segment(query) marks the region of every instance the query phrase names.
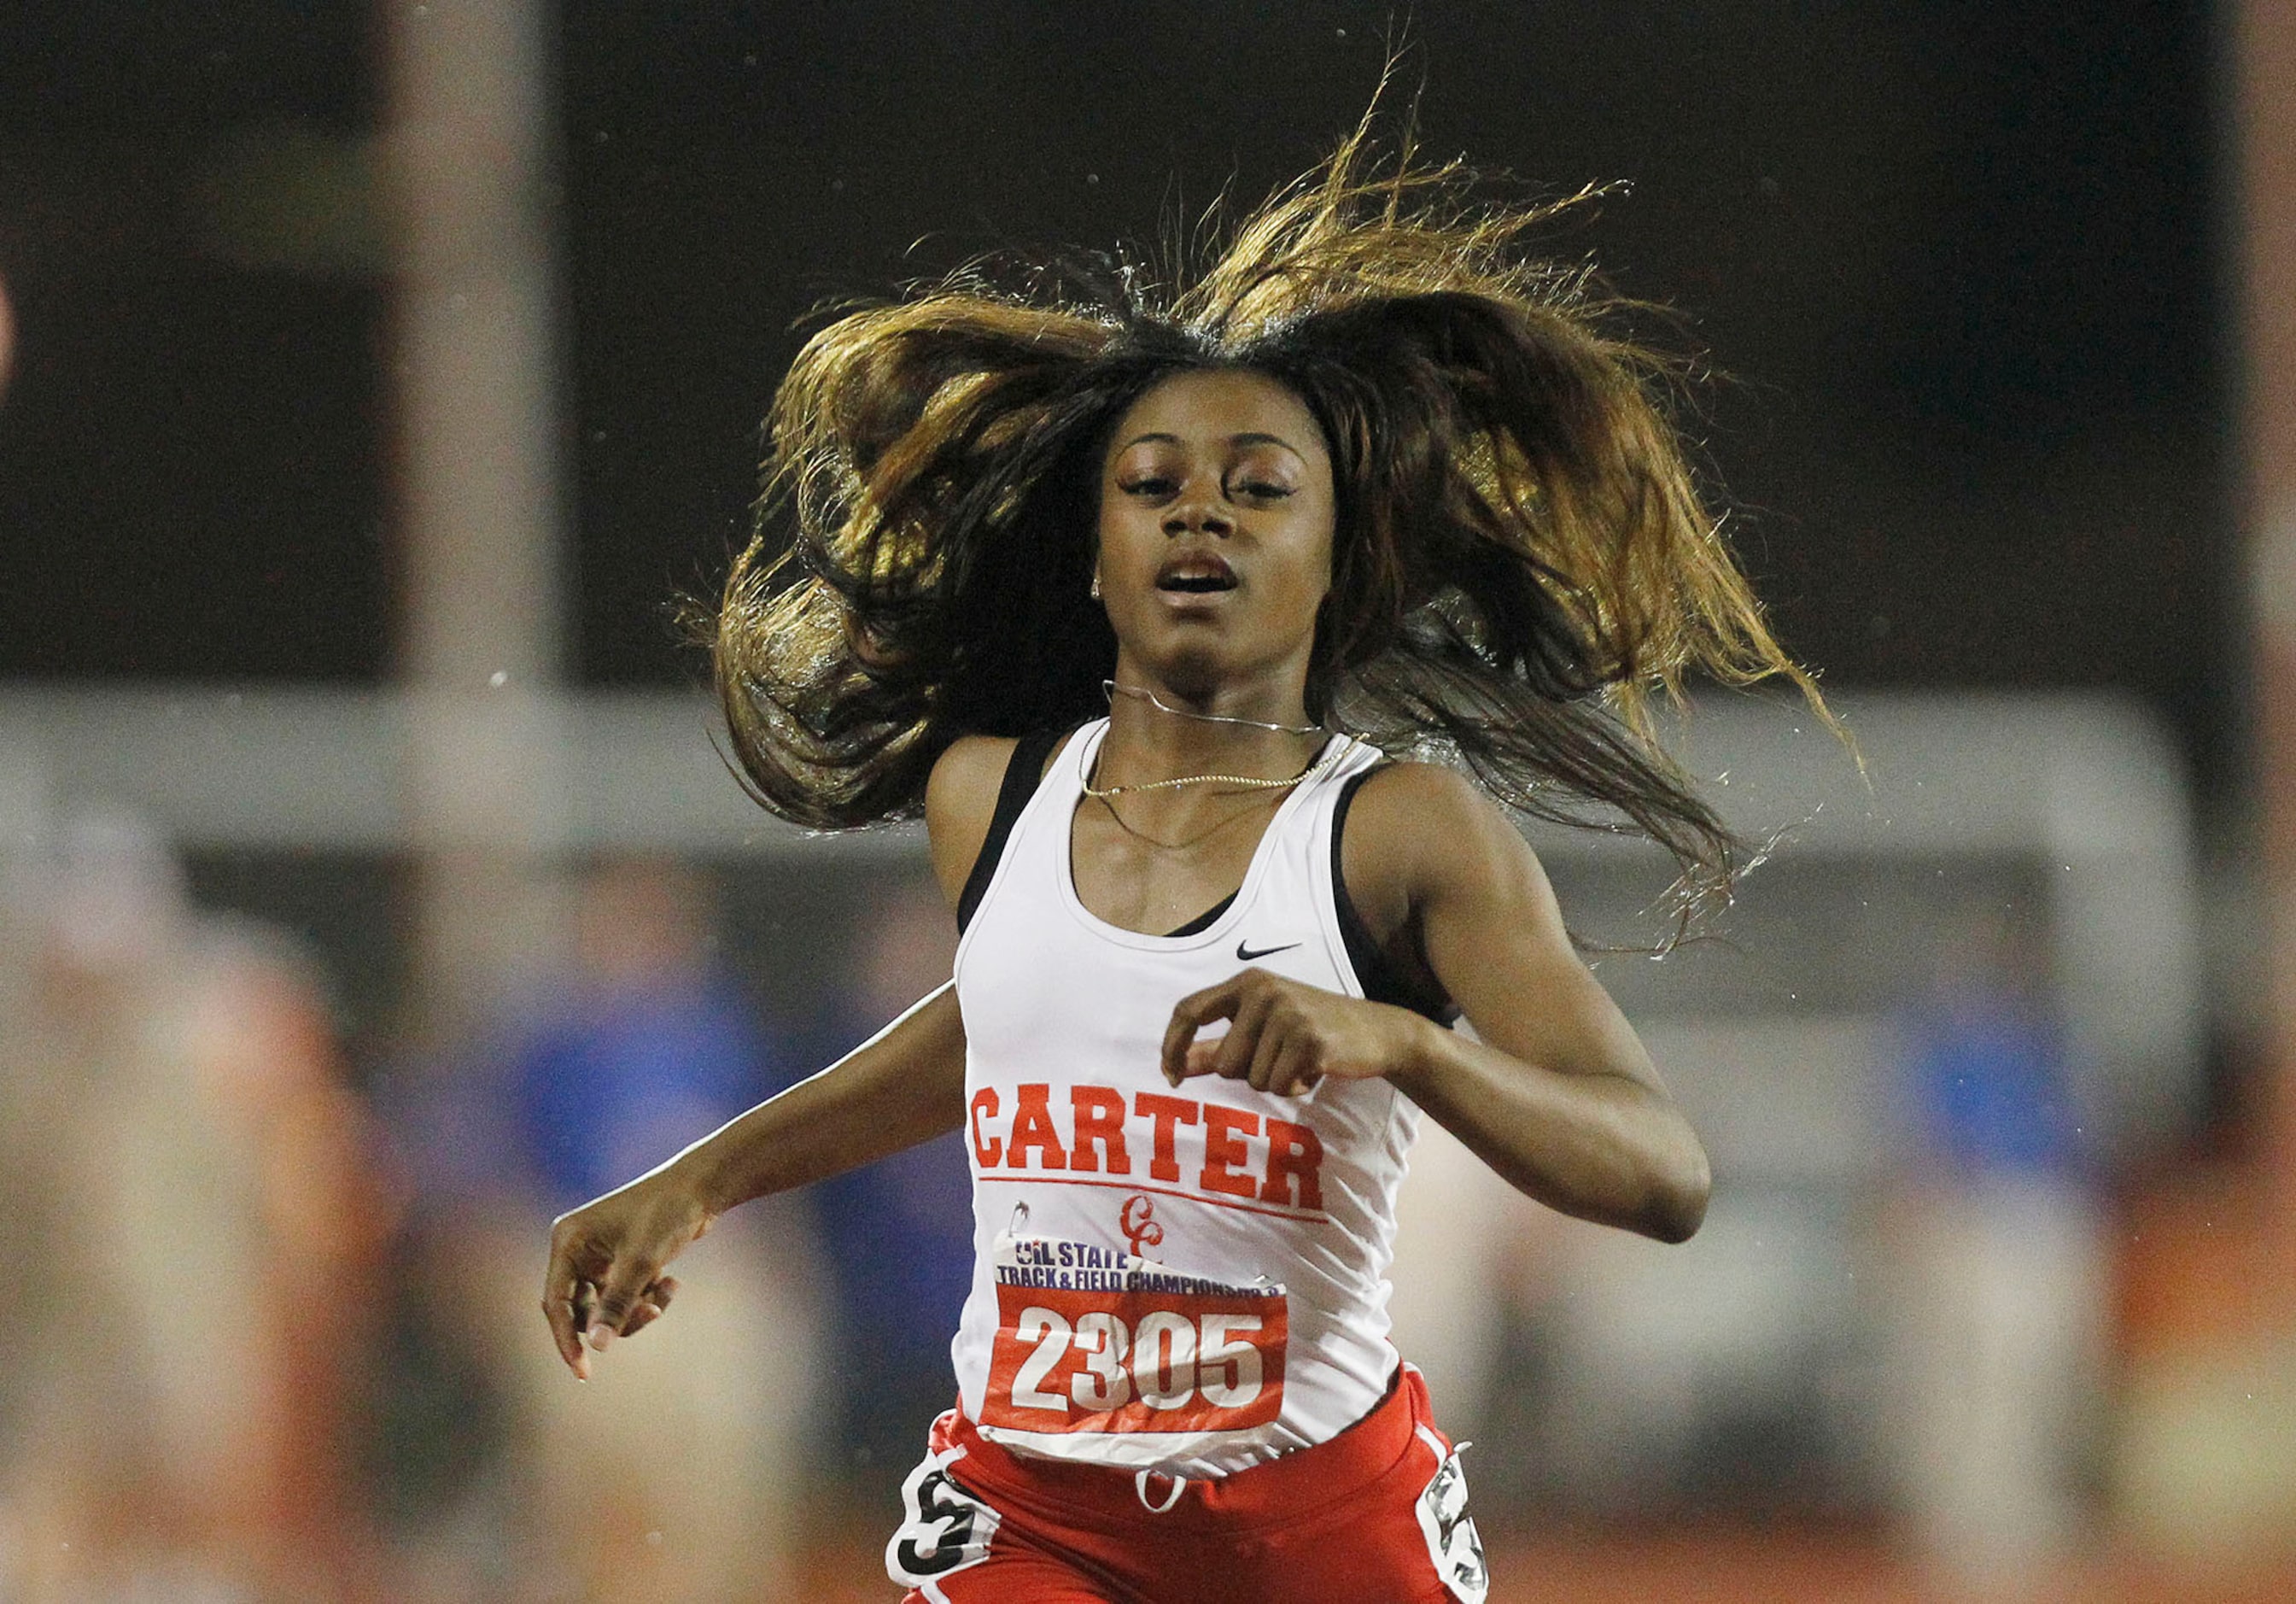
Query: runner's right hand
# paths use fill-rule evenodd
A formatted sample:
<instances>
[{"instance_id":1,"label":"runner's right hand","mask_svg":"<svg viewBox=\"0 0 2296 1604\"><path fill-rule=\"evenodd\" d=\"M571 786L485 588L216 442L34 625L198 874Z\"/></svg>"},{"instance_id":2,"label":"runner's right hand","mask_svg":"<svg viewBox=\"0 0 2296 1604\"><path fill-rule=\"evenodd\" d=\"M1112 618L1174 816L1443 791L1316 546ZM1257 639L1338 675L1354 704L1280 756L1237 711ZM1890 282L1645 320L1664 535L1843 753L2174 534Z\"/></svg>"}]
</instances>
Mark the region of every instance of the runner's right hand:
<instances>
[{"instance_id":1,"label":"runner's right hand","mask_svg":"<svg viewBox=\"0 0 2296 1604\"><path fill-rule=\"evenodd\" d=\"M660 1316L676 1289L676 1281L660 1272L673 1257L708 1230L714 1217L677 1165L670 1164L559 1217L554 1223L542 1305L559 1353L578 1379L588 1379L589 1351L603 1353L614 1337L633 1335Z\"/></svg>"}]
</instances>

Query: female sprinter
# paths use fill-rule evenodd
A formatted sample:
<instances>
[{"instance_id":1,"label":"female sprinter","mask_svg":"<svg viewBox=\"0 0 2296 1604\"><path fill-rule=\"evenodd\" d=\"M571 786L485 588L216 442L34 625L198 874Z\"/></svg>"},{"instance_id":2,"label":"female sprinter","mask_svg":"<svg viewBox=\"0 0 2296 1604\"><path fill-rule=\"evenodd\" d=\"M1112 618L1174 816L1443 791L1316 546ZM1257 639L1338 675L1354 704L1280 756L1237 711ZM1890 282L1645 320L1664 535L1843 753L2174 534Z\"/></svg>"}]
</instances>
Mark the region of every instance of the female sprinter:
<instances>
[{"instance_id":1,"label":"female sprinter","mask_svg":"<svg viewBox=\"0 0 2296 1604\"><path fill-rule=\"evenodd\" d=\"M806 826L845 828L923 810L935 869L964 932L952 981L841 1061L555 1224L544 1304L571 1369L660 1316L676 1287L662 1268L726 1209L964 1127L973 1156L976 1267L954 1349L957 1403L934 1425L887 1563L914 1600L1213 1601L1480 1600L1487 1583L1460 1474L1418 1378L1385 1339L1395 1196L1421 1115L1438 1120L1524 1193L1575 1216L1677 1242L1698 1229L1709 1191L1704 1153L1623 1017L1577 955L1539 865L1502 807L1655 835L1708 892L1728 884L1730 839L1646 735L1645 704L1687 672L1808 683L1779 650L1693 489L1644 357L1603 334L1581 277L1526 260L1518 243L1541 213L1470 207L1456 170L1374 169L1358 135L1315 177L1269 202L1192 288L1160 300L1128 269L1049 276L1011 295L969 279L832 323L799 357L770 415L771 481L795 533L777 560L761 538L734 570L717 627L715 663L736 755L763 805Z\"/></svg>"}]
</instances>

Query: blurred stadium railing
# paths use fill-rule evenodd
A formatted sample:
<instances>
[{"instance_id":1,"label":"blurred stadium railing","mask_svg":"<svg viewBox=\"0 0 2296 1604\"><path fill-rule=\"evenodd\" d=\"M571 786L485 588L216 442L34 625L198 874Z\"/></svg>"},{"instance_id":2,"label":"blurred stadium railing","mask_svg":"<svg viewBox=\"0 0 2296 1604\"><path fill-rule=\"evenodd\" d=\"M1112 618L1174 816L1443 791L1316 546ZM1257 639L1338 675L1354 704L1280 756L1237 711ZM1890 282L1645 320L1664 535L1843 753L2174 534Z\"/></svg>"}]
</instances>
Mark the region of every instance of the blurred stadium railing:
<instances>
[{"instance_id":1,"label":"blurred stadium railing","mask_svg":"<svg viewBox=\"0 0 2296 1604\"><path fill-rule=\"evenodd\" d=\"M2203 1009L2198 892L2185 774L2169 734L2139 703L2107 695L1837 697L1867 773L1803 710L1756 699L1712 700L1685 724L1677 749L1734 829L1769 848L1722 927L1727 948L1694 943L1652 969L1613 958L1603 978L1636 1018L1846 1014L1886 1006L1902 997L1905 954L1928 950L1932 921L1978 887L1995 887L2046 930L2062 1008L2117 1152L2176 1130L2196 1094ZM54 810L98 802L137 810L187 851L391 855L413 849L406 767L416 752L457 751L459 783L481 792L501 743L549 742L565 789L545 826L564 852L646 851L783 865L919 860L922 839L906 828L821 837L780 824L745 800L711 744L712 711L703 700L648 692L551 696L506 691L458 700L350 690L168 687L0 689L0 841L29 842ZM1582 935L1644 944L1663 934L1664 865L1643 843L1542 827L1533 836Z\"/></svg>"}]
</instances>

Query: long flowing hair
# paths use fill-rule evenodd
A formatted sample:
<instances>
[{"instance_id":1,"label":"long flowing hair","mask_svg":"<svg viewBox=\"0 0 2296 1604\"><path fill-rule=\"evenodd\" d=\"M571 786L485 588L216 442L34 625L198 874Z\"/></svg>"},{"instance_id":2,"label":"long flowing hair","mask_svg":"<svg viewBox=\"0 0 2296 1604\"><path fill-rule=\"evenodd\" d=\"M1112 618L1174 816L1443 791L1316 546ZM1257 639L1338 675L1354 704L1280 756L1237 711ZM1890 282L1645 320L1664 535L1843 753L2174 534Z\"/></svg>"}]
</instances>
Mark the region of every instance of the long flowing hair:
<instances>
[{"instance_id":1,"label":"long flowing hair","mask_svg":"<svg viewBox=\"0 0 2296 1604\"><path fill-rule=\"evenodd\" d=\"M1124 258L1069 258L1002 277L980 266L903 300L848 311L812 335L771 406L758 534L733 567L714 625L714 668L735 761L757 802L808 827L846 828L916 813L934 760L964 734L1013 736L1096 716L1117 652L1107 618L1089 596L1102 459L1119 417L1147 390L1178 372L1231 367L1267 374L1302 398L1328 442L1338 494L1332 581L1318 618L1306 696L1309 713L1398 753L1457 761L1503 803L1550 821L1647 834L1678 860L1684 915L1729 892L1742 849L1655 739L1652 713L1695 674L1735 686L1782 676L1825 713L1811 679L1783 652L1699 490L1669 412L1675 367L1615 327L1632 308L1599 294L1588 267L1541 259L1527 238L1587 194L1541 206L1488 203L1464 167L1378 155L1365 122L1332 157L1236 226L1208 268L1177 286Z\"/></svg>"}]
</instances>

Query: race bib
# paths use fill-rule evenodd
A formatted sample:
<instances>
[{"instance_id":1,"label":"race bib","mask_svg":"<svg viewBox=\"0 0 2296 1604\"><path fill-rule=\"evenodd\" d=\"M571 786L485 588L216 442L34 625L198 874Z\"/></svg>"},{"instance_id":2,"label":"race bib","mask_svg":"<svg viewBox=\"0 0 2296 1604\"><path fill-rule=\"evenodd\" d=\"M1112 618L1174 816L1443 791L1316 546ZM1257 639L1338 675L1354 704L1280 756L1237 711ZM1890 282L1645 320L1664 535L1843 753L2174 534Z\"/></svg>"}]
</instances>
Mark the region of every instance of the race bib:
<instances>
[{"instance_id":1,"label":"race bib","mask_svg":"<svg viewBox=\"0 0 2296 1604\"><path fill-rule=\"evenodd\" d=\"M1034 1433L1204 1433L1251 1428L1276 1419L1282 1406L1288 1310L1283 1287L1271 1284L1235 1285L1185 1274L1118 1250L1057 1238L1003 1234L994 1246L999 1324L994 1345L982 1425Z\"/></svg>"}]
</instances>

